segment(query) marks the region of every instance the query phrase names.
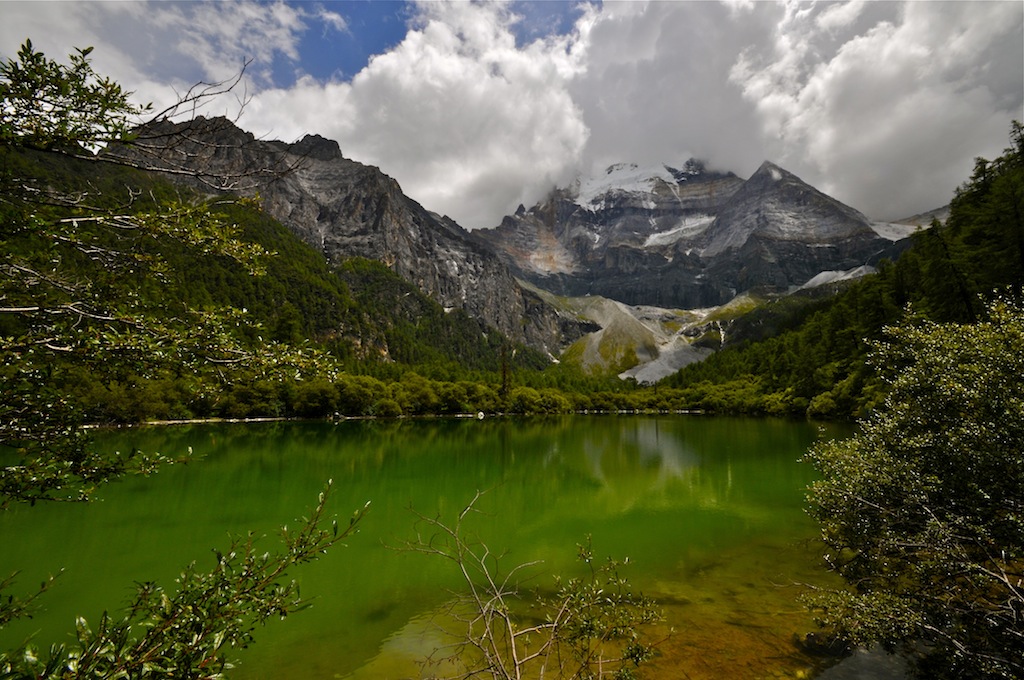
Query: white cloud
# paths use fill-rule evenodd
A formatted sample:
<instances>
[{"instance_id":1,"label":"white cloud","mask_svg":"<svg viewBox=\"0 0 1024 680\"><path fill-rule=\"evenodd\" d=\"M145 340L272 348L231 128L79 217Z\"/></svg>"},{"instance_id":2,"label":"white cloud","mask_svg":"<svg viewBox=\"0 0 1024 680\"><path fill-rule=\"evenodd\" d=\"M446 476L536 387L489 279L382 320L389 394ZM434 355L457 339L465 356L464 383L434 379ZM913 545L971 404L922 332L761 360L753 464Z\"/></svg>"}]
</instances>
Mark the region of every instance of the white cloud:
<instances>
[{"instance_id":1,"label":"white cloud","mask_svg":"<svg viewBox=\"0 0 1024 680\"><path fill-rule=\"evenodd\" d=\"M317 18L334 30L343 33L351 33L348 24L344 17L336 12L331 11L320 5L316 11Z\"/></svg>"},{"instance_id":2,"label":"white cloud","mask_svg":"<svg viewBox=\"0 0 1024 680\"><path fill-rule=\"evenodd\" d=\"M607 2L590 29L585 72L572 82L572 92L592 133L586 153L587 171L597 171L616 161L679 163L694 155L737 172L752 171L763 159L751 108L742 98L740 89L727 80L736 53L750 36L749 27L766 10L762 4L746 8L713 3Z\"/></svg>"},{"instance_id":3,"label":"white cloud","mask_svg":"<svg viewBox=\"0 0 1024 680\"><path fill-rule=\"evenodd\" d=\"M485 5L456 2L424 2L412 28L401 43L387 53L375 57L349 84L301 82L294 88L260 93L244 119L280 131L293 119L313 131L338 140L345 155L378 166L398 180L405 191L432 210L448 214L467 227L493 226L520 202L535 199L557 182L570 180L588 133L566 88L566 80L579 69L571 38L546 38L518 49L511 27L516 18L503 3ZM301 132L293 124L288 132Z\"/></svg>"},{"instance_id":4,"label":"white cloud","mask_svg":"<svg viewBox=\"0 0 1024 680\"><path fill-rule=\"evenodd\" d=\"M1011 118L1024 118L1024 6L1016 0L822 3L609 1L582 9L569 36L531 26L543 17L517 18L513 3L421 2L402 42L374 59L348 82L310 78L300 61L303 37L316 25L343 41L353 39L338 5L232 2L5 2L0 51L9 56L27 36L51 56L65 55L75 46L95 45L94 64L145 99L163 103L194 82L232 76L245 58L255 59L245 86L254 97L241 122L254 133L291 141L308 132L336 139L347 156L380 167L429 209L449 214L468 227L492 226L519 203L533 204L555 183L567 183L578 169L595 170L617 161L678 163L693 155L742 175L769 158L873 217L899 216L941 205L971 170L974 156L1000 153ZM215 103L206 114L233 113L239 103L230 99Z\"/></svg>"},{"instance_id":5,"label":"white cloud","mask_svg":"<svg viewBox=\"0 0 1024 680\"><path fill-rule=\"evenodd\" d=\"M347 83L321 83L310 77L304 77L289 89L277 88L263 91L249 101L240 120L241 126L260 137L294 142L306 134L316 134L337 140L347 139L354 130L355 112L351 98L351 86ZM347 149L343 147L342 151L351 156Z\"/></svg>"},{"instance_id":6,"label":"white cloud","mask_svg":"<svg viewBox=\"0 0 1024 680\"><path fill-rule=\"evenodd\" d=\"M739 58L730 78L743 88L745 98L756 107L765 137L776 140L781 162L831 194L877 217L900 217L946 203L956 185L968 176L973 156L997 154L1005 143L1010 119L1021 115L1022 93L1019 53L1016 89L1010 92L987 76L993 60L1015 47L1020 52L1022 7L1019 3L948 3L914 2L903 5L901 14L892 21L882 21L861 32L847 32L832 52L821 49L824 38L815 28L823 25L829 32L848 25L850 17L835 22L834 7L821 15L790 13L777 26L771 55L766 58L748 50Z\"/></svg>"},{"instance_id":7,"label":"white cloud","mask_svg":"<svg viewBox=\"0 0 1024 680\"><path fill-rule=\"evenodd\" d=\"M819 28L828 31L832 31L847 27L861 14L865 4L864 0L853 0L849 2L837 2L830 5L820 14L816 17L815 22Z\"/></svg>"},{"instance_id":8,"label":"white cloud","mask_svg":"<svg viewBox=\"0 0 1024 680\"><path fill-rule=\"evenodd\" d=\"M297 45L302 33L306 28L303 11L280 0L268 4L239 0L227 0L222 2L202 3L150 3L147 7L150 22L172 36L171 44L176 53L198 62L205 76L221 80L237 72L244 63L251 62L255 69L255 74L266 84L272 82L269 70L278 54L294 62L299 56Z\"/></svg>"}]
</instances>

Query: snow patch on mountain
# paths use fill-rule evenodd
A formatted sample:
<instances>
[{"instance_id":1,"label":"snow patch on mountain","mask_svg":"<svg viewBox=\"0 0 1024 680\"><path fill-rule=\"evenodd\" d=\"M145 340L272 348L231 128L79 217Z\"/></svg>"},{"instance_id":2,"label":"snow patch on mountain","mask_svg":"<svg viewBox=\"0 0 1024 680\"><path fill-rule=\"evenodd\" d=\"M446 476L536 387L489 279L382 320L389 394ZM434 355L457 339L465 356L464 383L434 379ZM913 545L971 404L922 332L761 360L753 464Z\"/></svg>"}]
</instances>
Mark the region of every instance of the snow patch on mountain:
<instances>
[{"instance_id":1,"label":"snow patch on mountain","mask_svg":"<svg viewBox=\"0 0 1024 680\"><path fill-rule=\"evenodd\" d=\"M604 204L603 198L611 193L650 194L659 180L673 187L677 183L671 171L664 165L643 166L633 163L619 163L609 167L604 174L578 180L579 185L575 201L577 205L590 210L597 210L602 208ZM654 207L653 201L648 201L650 209Z\"/></svg>"},{"instance_id":2,"label":"snow patch on mountain","mask_svg":"<svg viewBox=\"0 0 1024 680\"><path fill-rule=\"evenodd\" d=\"M802 285L790 290L792 291L808 289L839 282L859 278L876 272L877 271L873 266L864 265L849 270L841 271L834 270L821 272Z\"/></svg>"},{"instance_id":3,"label":"snow patch on mountain","mask_svg":"<svg viewBox=\"0 0 1024 680\"><path fill-rule=\"evenodd\" d=\"M898 241L908 237L920 229L927 228L918 225L897 223L873 222L870 226L878 235L890 241Z\"/></svg>"},{"instance_id":4,"label":"snow patch on mountain","mask_svg":"<svg viewBox=\"0 0 1024 680\"><path fill-rule=\"evenodd\" d=\"M699 214L682 219L673 229L649 235L642 246L646 248L651 247L670 245L681 240L694 237L704 232L716 220L714 215Z\"/></svg>"}]
</instances>

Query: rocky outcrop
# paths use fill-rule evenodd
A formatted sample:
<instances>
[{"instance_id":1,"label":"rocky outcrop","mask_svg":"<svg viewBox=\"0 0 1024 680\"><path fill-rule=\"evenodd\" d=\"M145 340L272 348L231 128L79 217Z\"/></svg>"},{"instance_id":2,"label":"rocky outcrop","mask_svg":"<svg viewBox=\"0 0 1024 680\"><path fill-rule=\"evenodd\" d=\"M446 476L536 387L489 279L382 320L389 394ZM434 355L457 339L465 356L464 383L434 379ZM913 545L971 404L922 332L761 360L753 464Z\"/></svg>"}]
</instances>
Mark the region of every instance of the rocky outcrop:
<instances>
[{"instance_id":1,"label":"rocky outcrop","mask_svg":"<svg viewBox=\"0 0 1024 680\"><path fill-rule=\"evenodd\" d=\"M337 143L312 134L293 144L259 140L224 119L197 119L181 124L164 123L145 129L136 148L116 150L202 189L259 196L263 209L333 261L355 256L379 260L448 308L459 308L518 341L556 355L563 341L578 337L583 331L520 287L507 266L493 252L489 246L450 220L431 213L403 193L397 182L375 168L345 158Z\"/></svg>"},{"instance_id":2,"label":"rocky outcrop","mask_svg":"<svg viewBox=\"0 0 1024 680\"><path fill-rule=\"evenodd\" d=\"M794 175L774 164L766 161L760 167L721 208L706 235L706 241L702 249L702 258L712 259L729 250L738 250L751 238L816 244L836 242L862 236L875 237L868 219L860 213L806 184Z\"/></svg>"}]
</instances>

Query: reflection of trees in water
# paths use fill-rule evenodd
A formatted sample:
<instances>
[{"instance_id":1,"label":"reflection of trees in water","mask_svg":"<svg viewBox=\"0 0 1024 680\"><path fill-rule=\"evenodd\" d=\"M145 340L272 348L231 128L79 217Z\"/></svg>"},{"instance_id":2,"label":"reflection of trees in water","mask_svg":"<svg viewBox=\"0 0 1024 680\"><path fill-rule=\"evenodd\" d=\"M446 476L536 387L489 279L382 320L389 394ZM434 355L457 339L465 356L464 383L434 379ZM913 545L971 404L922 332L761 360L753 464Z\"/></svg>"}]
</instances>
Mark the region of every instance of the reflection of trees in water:
<instances>
[{"instance_id":1,"label":"reflection of trees in water","mask_svg":"<svg viewBox=\"0 0 1024 680\"><path fill-rule=\"evenodd\" d=\"M609 510L629 508L641 502L649 506L691 504L722 507L753 495L788 494L790 487L802 486L801 471L792 471L790 463L802 454L814 433L803 434L792 424L688 417L600 416L569 417L414 420L320 422L316 423L273 422L242 425L206 424L164 428L143 428L104 434L104 440L121 449L137 447L145 451L176 452L192 447L202 466L222 466L227 474L247 474L247 469L280 470L301 466L317 477L357 475L386 485L390 469L416 470L435 479L434 489L438 494L455 493L470 479L475 489L504 485L529 487L552 503L580 494L605 496ZM783 451L787 460L771 463Z\"/></svg>"},{"instance_id":2,"label":"reflection of trees in water","mask_svg":"<svg viewBox=\"0 0 1024 680\"><path fill-rule=\"evenodd\" d=\"M639 507L658 508L694 506L752 518L764 513L764 506L790 506L801 503L803 489L809 481L810 470L795 464L816 436L812 426L763 420L627 416L604 418L577 418L575 428L561 436L548 439L543 442L543 465L548 474L571 479L588 494L602 499L599 504L609 516Z\"/></svg>"}]
</instances>

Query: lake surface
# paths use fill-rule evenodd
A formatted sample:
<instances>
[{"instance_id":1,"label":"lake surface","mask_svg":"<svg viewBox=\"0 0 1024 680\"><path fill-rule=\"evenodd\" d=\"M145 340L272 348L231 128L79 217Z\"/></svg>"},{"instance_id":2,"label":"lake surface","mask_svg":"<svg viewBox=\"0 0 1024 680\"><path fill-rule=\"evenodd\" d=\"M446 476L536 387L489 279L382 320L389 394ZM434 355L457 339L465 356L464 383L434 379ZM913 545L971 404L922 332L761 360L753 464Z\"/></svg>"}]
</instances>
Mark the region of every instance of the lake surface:
<instances>
[{"instance_id":1,"label":"lake surface","mask_svg":"<svg viewBox=\"0 0 1024 680\"><path fill-rule=\"evenodd\" d=\"M202 460L166 468L152 477L126 480L104 488L97 503L18 507L0 514L0 576L19 569L25 590L62 567L66 570L44 601L46 611L0 633L0 643L9 647L33 633L39 646L70 639L77 614L95 624L103 610L124 605L136 581L155 580L169 588L182 567L194 560L202 567L213 566L212 548L226 548L232 536L255 530L267 550L276 545L276 528L305 514L328 478L335 480L331 508L342 520L369 500L372 504L356 535L317 562L295 570L303 595L316 597L313 607L257 631L256 645L238 653L241 664L232 678L419 678L421 661L437 646L436 616L460 585L451 567L436 558L393 549L415 536L416 513L450 519L483 490L471 529L495 551L507 551L506 565L543 560L538 588L552 583L552 574L576 575L576 545L591 536L596 557L630 558L624 576L663 607L667 621L653 635L670 634L644 678L731 678L802 677L816 662L800 654L791 639L814 628L798 601L799 583L832 583L820 564L815 525L803 512L803 492L815 473L797 460L816 438L848 435L848 429L788 421L677 416L580 416L547 419L516 419L217 424L132 429L99 434L103 446L172 452L192 447Z\"/></svg>"}]
</instances>

